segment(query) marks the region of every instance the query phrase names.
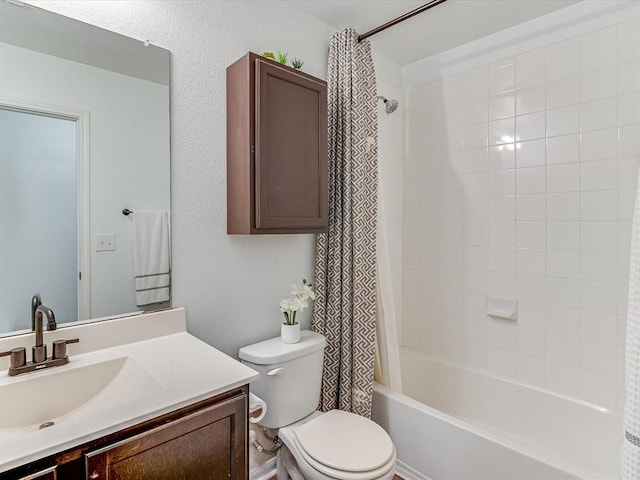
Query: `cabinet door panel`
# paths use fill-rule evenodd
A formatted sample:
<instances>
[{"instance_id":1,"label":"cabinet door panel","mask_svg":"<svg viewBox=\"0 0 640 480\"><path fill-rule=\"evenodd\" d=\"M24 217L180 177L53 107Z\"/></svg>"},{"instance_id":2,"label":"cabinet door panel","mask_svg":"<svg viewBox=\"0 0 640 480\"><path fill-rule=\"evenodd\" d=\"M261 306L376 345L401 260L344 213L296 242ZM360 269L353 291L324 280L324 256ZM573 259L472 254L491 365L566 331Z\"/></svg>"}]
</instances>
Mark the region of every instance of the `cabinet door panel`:
<instances>
[{"instance_id":1,"label":"cabinet door panel","mask_svg":"<svg viewBox=\"0 0 640 480\"><path fill-rule=\"evenodd\" d=\"M244 479L245 474L244 470L246 423L246 396L234 398L184 417L105 448L86 454L86 466L87 478L109 480L201 480Z\"/></svg>"},{"instance_id":2,"label":"cabinet door panel","mask_svg":"<svg viewBox=\"0 0 640 480\"><path fill-rule=\"evenodd\" d=\"M255 175L256 229L283 228L301 228L322 227L327 225L326 173L327 165L327 149L326 140L327 124L326 85L267 62L259 58L256 61L256 111L257 115L256 130Z\"/></svg>"}]
</instances>

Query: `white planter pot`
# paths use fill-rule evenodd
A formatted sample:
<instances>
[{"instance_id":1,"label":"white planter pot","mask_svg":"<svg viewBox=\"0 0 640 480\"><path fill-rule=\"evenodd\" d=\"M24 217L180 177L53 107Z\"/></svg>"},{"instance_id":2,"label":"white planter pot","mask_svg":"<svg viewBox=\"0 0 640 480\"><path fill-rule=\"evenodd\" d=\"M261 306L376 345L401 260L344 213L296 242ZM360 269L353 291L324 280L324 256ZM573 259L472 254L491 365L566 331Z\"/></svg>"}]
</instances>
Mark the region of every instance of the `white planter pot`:
<instances>
[{"instance_id":1,"label":"white planter pot","mask_svg":"<svg viewBox=\"0 0 640 480\"><path fill-rule=\"evenodd\" d=\"M301 324L297 323L293 325L282 324L281 329L281 340L285 343L291 344L296 343L300 340L300 325Z\"/></svg>"}]
</instances>

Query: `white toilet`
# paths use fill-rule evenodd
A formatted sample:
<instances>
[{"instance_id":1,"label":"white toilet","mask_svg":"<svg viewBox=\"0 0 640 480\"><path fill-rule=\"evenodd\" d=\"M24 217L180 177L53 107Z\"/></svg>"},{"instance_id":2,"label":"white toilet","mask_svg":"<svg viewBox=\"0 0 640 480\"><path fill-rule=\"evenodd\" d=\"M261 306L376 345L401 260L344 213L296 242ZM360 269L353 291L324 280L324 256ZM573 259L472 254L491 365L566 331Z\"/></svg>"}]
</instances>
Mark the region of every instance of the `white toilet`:
<instances>
[{"instance_id":1,"label":"white toilet","mask_svg":"<svg viewBox=\"0 0 640 480\"><path fill-rule=\"evenodd\" d=\"M251 391L267 402L267 413L259 424L265 427L280 429L278 435L283 443L278 453L277 464L277 476L278 480L378 480L392 480L395 471L396 455L395 447L387 433L371 420L351 413L335 410L324 413L316 411L320 397L323 357L326 341L322 335L309 331L303 331L299 343L286 344L278 337L241 348L239 354L241 361L259 372L260 379L251 384Z\"/></svg>"}]
</instances>

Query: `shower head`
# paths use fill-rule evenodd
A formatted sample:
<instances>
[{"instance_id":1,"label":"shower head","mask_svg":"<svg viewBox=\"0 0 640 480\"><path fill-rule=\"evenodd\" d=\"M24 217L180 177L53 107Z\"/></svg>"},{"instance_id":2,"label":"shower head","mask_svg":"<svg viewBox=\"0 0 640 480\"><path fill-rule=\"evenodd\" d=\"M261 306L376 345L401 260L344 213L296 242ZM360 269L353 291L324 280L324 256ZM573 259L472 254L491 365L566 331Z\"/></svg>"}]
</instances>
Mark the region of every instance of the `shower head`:
<instances>
[{"instance_id":1,"label":"shower head","mask_svg":"<svg viewBox=\"0 0 640 480\"><path fill-rule=\"evenodd\" d=\"M382 96L377 96L377 99L382 100L384 101L385 105L385 111L387 115L388 115L394 112L398 108L399 104L398 100L395 99L389 100Z\"/></svg>"}]
</instances>

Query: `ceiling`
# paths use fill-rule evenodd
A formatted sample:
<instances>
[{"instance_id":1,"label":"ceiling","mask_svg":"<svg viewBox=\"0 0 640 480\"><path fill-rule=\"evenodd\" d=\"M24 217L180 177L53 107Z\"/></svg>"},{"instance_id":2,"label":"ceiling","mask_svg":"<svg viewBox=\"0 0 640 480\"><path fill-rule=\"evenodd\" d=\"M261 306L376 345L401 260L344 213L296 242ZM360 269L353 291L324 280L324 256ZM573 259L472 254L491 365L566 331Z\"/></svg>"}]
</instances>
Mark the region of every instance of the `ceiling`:
<instances>
[{"instance_id":1,"label":"ceiling","mask_svg":"<svg viewBox=\"0 0 640 480\"><path fill-rule=\"evenodd\" d=\"M373 48L396 63L403 66L444 51L563 8L578 2L580 0L447 0L446 2L413 17L370 38ZM297 0L291 4L338 30L350 26L362 34L368 31L425 4L427 0Z\"/></svg>"}]
</instances>

